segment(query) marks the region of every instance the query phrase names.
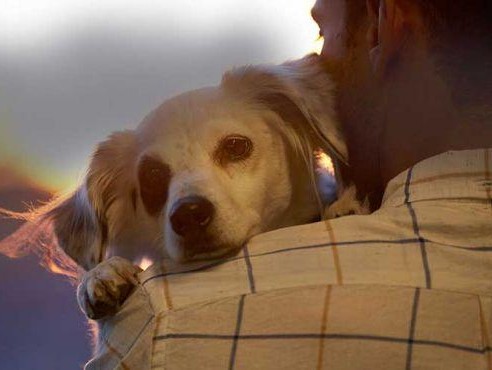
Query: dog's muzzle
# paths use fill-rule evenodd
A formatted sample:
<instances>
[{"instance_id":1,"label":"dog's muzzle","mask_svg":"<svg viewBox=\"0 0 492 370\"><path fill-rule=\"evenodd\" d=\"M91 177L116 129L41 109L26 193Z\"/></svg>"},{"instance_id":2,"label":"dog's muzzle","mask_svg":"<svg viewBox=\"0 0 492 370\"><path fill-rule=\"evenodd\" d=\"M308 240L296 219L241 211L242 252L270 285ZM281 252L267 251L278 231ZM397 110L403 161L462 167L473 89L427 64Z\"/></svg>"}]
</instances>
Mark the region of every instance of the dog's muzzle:
<instances>
[{"instance_id":1,"label":"dog's muzzle","mask_svg":"<svg viewBox=\"0 0 492 370\"><path fill-rule=\"evenodd\" d=\"M208 227L214 218L215 212L215 207L210 201L205 198L198 196L190 196L179 199L172 207L170 215L170 223L175 233L186 239L200 239L205 236Z\"/></svg>"}]
</instances>

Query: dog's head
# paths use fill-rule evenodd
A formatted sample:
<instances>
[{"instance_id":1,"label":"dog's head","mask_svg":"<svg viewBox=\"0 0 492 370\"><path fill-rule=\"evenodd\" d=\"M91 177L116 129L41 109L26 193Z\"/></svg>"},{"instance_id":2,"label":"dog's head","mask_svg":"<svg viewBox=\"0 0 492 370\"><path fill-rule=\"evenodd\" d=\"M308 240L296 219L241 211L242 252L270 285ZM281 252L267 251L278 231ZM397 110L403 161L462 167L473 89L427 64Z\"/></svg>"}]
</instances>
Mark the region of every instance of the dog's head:
<instances>
[{"instance_id":1,"label":"dog's head","mask_svg":"<svg viewBox=\"0 0 492 370\"><path fill-rule=\"evenodd\" d=\"M333 110L331 81L319 64L317 57L312 56L299 61L279 66L244 67L227 72L219 86L189 92L167 101L146 117L136 130L115 133L96 148L85 181L74 194L50 209L43 217L51 219L60 247L80 265L88 270L108 255L117 254L135 260L153 250L155 256L165 252L174 259L182 261L216 257L236 251L252 236L267 230L312 221L320 212L315 188L313 150L320 147L334 157L346 160L346 150Z\"/></svg>"}]
</instances>

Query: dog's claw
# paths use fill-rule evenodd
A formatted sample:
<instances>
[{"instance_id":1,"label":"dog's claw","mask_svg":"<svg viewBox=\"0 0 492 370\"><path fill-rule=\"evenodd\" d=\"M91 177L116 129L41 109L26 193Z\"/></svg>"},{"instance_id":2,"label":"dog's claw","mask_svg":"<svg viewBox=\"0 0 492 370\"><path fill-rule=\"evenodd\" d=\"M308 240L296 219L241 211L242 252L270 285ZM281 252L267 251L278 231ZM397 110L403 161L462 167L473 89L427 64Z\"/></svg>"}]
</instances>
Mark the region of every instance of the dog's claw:
<instances>
[{"instance_id":1,"label":"dog's claw","mask_svg":"<svg viewBox=\"0 0 492 370\"><path fill-rule=\"evenodd\" d=\"M135 275L142 271L138 266L131 265L131 262L120 257L112 257L98 265L83 276L82 280L77 289L77 299L81 310L85 313L88 318L95 320L114 315L139 282Z\"/></svg>"},{"instance_id":2,"label":"dog's claw","mask_svg":"<svg viewBox=\"0 0 492 370\"><path fill-rule=\"evenodd\" d=\"M370 214L370 209L368 201L361 202L357 199L356 194L356 190L355 186L350 186L342 193L338 200L333 203L325 209L324 216L325 219L329 219L338 218L344 216Z\"/></svg>"}]
</instances>

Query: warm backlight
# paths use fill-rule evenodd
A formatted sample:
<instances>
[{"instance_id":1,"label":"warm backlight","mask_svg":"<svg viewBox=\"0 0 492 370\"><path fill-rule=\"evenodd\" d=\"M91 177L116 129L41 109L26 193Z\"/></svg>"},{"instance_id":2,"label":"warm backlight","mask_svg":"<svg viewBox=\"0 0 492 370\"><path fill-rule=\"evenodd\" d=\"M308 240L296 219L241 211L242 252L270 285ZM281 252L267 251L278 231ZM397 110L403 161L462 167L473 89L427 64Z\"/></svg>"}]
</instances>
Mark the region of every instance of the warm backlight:
<instances>
[{"instance_id":1,"label":"warm backlight","mask_svg":"<svg viewBox=\"0 0 492 370\"><path fill-rule=\"evenodd\" d=\"M315 152L315 156L317 161L318 168L328 171L333 177L335 174L334 166L331 157L321 150L320 149Z\"/></svg>"}]
</instances>

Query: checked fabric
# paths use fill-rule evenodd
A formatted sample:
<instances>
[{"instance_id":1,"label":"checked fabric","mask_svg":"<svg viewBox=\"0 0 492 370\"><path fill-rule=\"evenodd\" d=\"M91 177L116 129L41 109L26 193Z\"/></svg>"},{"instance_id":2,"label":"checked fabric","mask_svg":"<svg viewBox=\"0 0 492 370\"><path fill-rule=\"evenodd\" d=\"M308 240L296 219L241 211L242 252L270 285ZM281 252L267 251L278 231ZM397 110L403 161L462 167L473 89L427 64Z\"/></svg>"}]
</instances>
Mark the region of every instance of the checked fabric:
<instances>
[{"instance_id":1,"label":"checked fabric","mask_svg":"<svg viewBox=\"0 0 492 370\"><path fill-rule=\"evenodd\" d=\"M225 260L180 266L166 260L152 266L140 275L141 284L116 316L101 323L100 339L104 344L85 369L214 369L333 369L337 370L352 369L459 369L492 370L491 336L492 330L492 148L446 153L424 160L389 182L381 209L368 216L352 216L265 233L252 239L239 255Z\"/></svg>"}]
</instances>

